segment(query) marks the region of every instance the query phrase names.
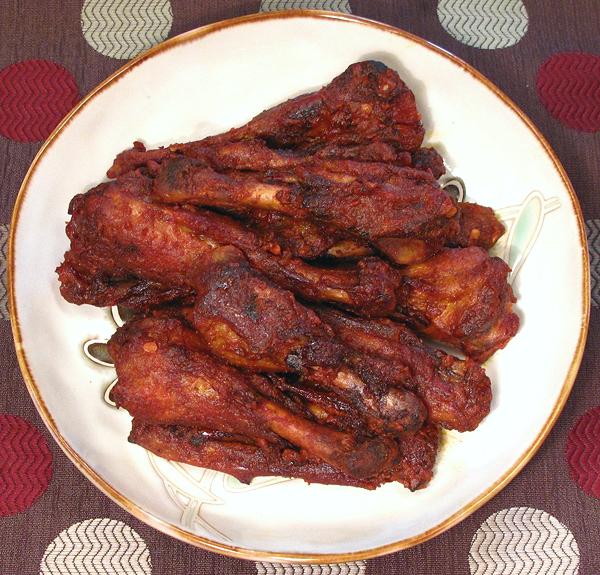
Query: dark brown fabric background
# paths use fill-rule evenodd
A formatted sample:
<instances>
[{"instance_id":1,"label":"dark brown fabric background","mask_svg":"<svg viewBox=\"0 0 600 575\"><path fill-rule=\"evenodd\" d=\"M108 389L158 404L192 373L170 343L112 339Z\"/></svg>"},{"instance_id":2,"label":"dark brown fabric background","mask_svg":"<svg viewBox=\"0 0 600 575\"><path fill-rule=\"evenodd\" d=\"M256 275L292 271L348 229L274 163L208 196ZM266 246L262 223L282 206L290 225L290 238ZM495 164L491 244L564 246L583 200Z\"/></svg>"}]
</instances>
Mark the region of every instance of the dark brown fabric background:
<instances>
[{"instance_id":1,"label":"dark brown fabric background","mask_svg":"<svg viewBox=\"0 0 600 575\"><path fill-rule=\"evenodd\" d=\"M596 0L524 0L529 16L529 30L516 46L497 50L483 50L464 45L450 36L438 22L435 0L350 0L353 13L385 22L420 36L458 55L490 78L518 104L540 128L559 155L577 191L586 220L600 218L600 133L575 132L551 117L536 95L535 82L537 70L546 59L558 51L583 51L600 54L600 3ZM514 481L494 499L456 527L429 542L406 551L368 561L366 573L430 575L469 573L468 554L472 535L489 515L506 507L525 506L539 508L555 516L572 531L579 545L581 556L580 574L600 574L600 501L583 493L571 479L564 454L568 431L585 411L600 404L599 379L600 310L593 306L587 347L577 382L560 420L539 452ZM0 321L0 361L3 377L0 387L0 413L19 415L41 430L47 439L54 457L52 480L48 489L28 511L0 519L0 573L15 575L39 573L40 561L48 544L61 531L77 521L104 516L124 521L141 534L151 551L154 575L228 574L255 574L255 564L218 556L177 541L141 523L101 494L67 459L45 429L29 397L17 365L8 321ZM43 58L60 63L73 73L82 96L125 62L97 54L83 39L80 22L81 0L4 0L0 7L0 69L20 60ZM259 0L200 1L196 0L172 0L174 21L169 37L211 22L259 11ZM19 143L0 136L0 223L8 223L20 183L40 144ZM548 329L552 329L553 310L548 310Z\"/></svg>"}]
</instances>

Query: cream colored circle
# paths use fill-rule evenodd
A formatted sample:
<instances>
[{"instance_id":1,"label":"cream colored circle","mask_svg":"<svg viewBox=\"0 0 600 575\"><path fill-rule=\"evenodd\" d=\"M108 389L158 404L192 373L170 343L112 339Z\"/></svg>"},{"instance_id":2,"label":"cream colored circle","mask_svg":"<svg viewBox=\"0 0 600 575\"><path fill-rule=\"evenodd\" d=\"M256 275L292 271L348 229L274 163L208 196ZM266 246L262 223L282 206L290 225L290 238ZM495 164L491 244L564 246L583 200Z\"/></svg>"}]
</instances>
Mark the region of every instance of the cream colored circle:
<instances>
[{"instance_id":1,"label":"cream colored circle","mask_svg":"<svg viewBox=\"0 0 600 575\"><path fill-rule=\"evenodd\" d=\"M150 554L145 542L137 532L123 522L107 518L95 518L76 523L60 533L48 546L41 561L40 575L70 575L74 573L81 575L150 575L152 571Z\"/></svg>"},{"instance_id":2,"label":"cream colored circle","mask_svg":"<svg viewBox=\"0 0 600 575\"><path fill-rule=\"evenodd\" d=\"M440 23L449 34L462 43L471 46L484 49L495 49L509 47L519 42L527 32L528 26L528 13L522 0L439 0L437 12Z\"/></svg>"},{"instance_id":3,"label":"cream colored circle","mask_svg":"<svg viewBox=\"0 0 600 575\"><path fill-rule=\"evenodd\" d=\"M84 37L90 46L103 55L119 59L129 59L148 49L154 45L166 39L171 29L173 18L172 6L169 0L85 0L81 13L81 26Z\"/></svg>"},{"instance_id":4,"label":"cream colored circle","mask_svg":"<svg viewBox=\"0 0 600 575\"><path fill-rule=\"evenodd\" d=\"M482 524L473 537L469 554L469 564L471 575L504 575L534 573L549 575L573 575L578 572L579 562L579 550L578 545L571 531L553 516L544 511L528 507L513 507L494 513Z\"/></svg>"}]
</instances>

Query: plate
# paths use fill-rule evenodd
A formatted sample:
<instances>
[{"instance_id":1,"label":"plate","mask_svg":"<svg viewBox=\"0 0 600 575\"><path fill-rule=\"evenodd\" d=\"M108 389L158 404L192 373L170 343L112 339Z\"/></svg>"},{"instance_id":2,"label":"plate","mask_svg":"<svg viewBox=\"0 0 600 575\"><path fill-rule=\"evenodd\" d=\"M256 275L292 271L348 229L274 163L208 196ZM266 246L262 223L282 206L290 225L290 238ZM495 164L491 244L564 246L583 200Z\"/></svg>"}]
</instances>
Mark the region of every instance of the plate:
<instances>
[{"instance_id":1,"label":"plate","mask_svg":"<svg viewBox=\"0 0 600 575\"><path fill-rule=\"evenodd\" d=\"M24 180L13 214L9 255L10 293L14 337L21 368L34 402L56 440L81 471L107 495L142 520L171 535L213 551L251 559L300 562L337 562L361 559L395 551L425 541L462 520L505 486L537 451L558 416L573 384L583 351L589 312L587 251L582 216L573 190L555 154L528 118L486 78L454 56L396 28L351 16L313 11L253 15L208 26L168 40L123 67L86 97L64 120L40 150ZM433 480L428 488L413 494L395 482L371 491L336 486L308 485L301 480L259 479L246 486L223 474L167 462L126 441L130 415L107 404L103 396L115 373L110 367L90 360L91 342L106 340L115 329L115 317L107 310L70 305L60 298L55 271L68 245L64 230L69 199L99 182L116 154L137 138L152 146L195 139L240 125L259 112L293 96L321 87L356 60L377 59L396 69L414 92L428 130L426 142L439 148L452 175L465 182L467 196L498 211L509 229L496 250L511 263L522 327L512 342L486 365L495 390L491 413L474 433L446 433Z\"/></svg>"}]
</instances>

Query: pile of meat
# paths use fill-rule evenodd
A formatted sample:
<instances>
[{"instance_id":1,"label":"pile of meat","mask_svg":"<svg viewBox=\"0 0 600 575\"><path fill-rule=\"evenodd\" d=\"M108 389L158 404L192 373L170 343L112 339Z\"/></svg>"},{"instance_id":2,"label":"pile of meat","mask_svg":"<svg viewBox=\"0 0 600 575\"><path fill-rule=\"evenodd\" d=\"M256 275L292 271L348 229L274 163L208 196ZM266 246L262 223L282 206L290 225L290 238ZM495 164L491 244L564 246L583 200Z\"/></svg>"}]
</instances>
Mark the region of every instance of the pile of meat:
<instances>
[{"instance_id":1,"label":"pile of meat","mask_svg":"<svg viewBox=\"0 0 600 575\"><path fill-rule=\"evenodd\" d=\"M165 458L226 472L246 482L257 476L275 475L302 478L307 481L374 488L384 482L399 481L412 490L425 486L432 476L441 427L461 431L474 430L490 410L491 384L480 363L506 344L518 329L506 264L486 252L505 231L490 208L455 201L436 181L444 172L443 160L434 149L421 148L424 132L413 94L394 71L375 61L357 62L319 91L297 97L258 115L244 126L194 142L147 151L140 143L118 155L108 173L110 180L72 199L66 231L71 243L58 272L63 297L71 303L126 307L135 314L111 339L108 346L119 378L111 398L133 416L130 440ZM431 339L461 351L464 360L433 347Z\"/></svg>"}]
</instances>

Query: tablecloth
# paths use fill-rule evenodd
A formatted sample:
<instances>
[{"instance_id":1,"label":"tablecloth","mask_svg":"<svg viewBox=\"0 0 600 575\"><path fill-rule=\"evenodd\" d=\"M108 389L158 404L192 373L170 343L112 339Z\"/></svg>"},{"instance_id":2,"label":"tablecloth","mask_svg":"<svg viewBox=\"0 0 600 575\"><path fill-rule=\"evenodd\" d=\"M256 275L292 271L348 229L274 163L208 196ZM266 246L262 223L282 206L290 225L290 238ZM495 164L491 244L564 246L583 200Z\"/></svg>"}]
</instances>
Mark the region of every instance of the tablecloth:
<instances>
[{"instance_id":1,"label":"tablecloth","mask_svg":"<svg viewBox=\"0 0 600 575\"><path fill-rule=\"evenodd\" d=\"M470 574L600 574L600 200L600 2L594 0L264 0L3 0L0 7L0 346L0 575L87 573L91 574L218 575L268 573L426 575ZM293 8L319 8L349 12L397 26L457 54L492 80L524 110L549 140L570 176L583 209L590 249L592 306L589 336L579 375L563 414L538 453L520 474L501 493L453 529L417 547L383 557L341 565L299 566L251 562L223 557L172 539L138 521L102 494L72 464L53 441L34 408L17 365L8 316L6 286L6 249L12 208L22 179L38 148L64 114L86 93L130 58L166 38L212 22L249 13ZM548 309L551 330L553 311Z\"/></svg>"}]
</instances>

